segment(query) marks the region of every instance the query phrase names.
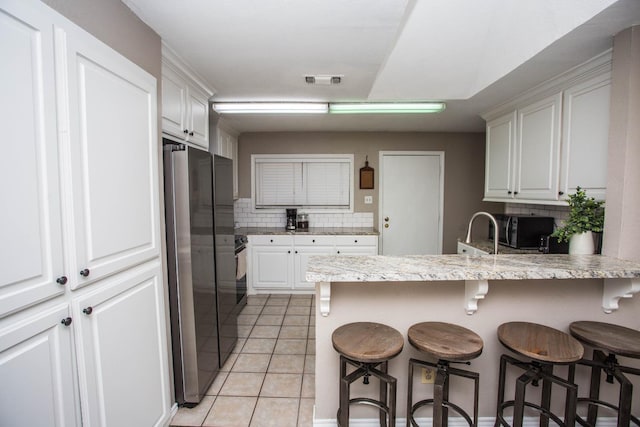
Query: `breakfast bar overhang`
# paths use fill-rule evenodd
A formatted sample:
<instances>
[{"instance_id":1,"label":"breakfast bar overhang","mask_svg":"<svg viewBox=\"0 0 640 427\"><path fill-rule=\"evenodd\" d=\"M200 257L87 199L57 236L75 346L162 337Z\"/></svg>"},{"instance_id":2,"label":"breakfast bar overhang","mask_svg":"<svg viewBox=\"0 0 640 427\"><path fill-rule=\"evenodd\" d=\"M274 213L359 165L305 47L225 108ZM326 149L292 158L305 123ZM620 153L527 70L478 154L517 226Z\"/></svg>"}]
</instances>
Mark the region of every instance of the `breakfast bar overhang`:
<instances>
[{"instance_id":1,"label":"breakfast bar overhang","mask_svg":"<svg viewBox=\"0 0 640 427\"><path fill-rule=\"evenodd\" d=\"M319 289L319 300L320 312L324 317L330 314L331 283L342 282L356 282L465 281L464 310L470 315L478 311L478 301L485 298L489 290L489 282L500 280L591 279L604 279L602 308L606 314L618 310L620 298L630 298L640 290L640 264L629 261L597 255L497 255L475 256L447 255L424 255L420 256L357 256L347 257L333 256L311 257L305 278L310 282L315 282Z\"/></svg>"}]
</instances>

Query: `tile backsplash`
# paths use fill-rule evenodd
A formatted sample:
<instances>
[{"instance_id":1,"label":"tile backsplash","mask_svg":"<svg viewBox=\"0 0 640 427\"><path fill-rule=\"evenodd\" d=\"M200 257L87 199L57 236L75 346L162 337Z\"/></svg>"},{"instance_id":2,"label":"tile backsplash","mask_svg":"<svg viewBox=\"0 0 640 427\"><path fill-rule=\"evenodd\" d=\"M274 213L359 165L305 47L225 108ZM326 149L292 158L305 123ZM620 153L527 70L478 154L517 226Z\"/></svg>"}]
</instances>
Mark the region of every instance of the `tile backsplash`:
<instances>
[{"instance_id":1,"label":"tile backsplash","mask_svg":"<svg viewBox=\"0 0 640 427\"><path fill-rule=\"evenodd\" d=\"M525 215L548 216L554 218L555 227L561 226L563 221L567 219L569 215L569 209L568 205L566 206L544 205L531 204L505 203L505 213L513 215Z\"/></svg>"},{"instance_id":2,"label":"tile backsplash","mask_svg":"<svg viewBox=\"0 0 640 427\"><path fill-rule=\"evenodd\" d=\"M284 208L276 212L265 213L261 212L256 212L252 207L250 198L242 198L234 201L234 214L236 226L241 227L284 227L286 223L286 214ZM309 213L309 227L373 227L373 213L368 212L366 213ZM300 209L298 213L306 213L304 209Z\"/></svg>"}]
</instances>

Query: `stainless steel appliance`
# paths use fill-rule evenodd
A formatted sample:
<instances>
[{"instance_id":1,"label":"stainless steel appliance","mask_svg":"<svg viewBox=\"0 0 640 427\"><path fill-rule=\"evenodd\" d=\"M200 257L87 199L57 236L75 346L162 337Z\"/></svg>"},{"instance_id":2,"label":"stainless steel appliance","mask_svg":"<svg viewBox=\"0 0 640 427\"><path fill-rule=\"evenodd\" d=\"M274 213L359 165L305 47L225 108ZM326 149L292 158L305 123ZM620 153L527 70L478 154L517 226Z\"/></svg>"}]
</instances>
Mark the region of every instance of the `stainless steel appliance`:
<instances>
[{"instance_id":1,"label":"stainless steel appliance","mask_svg":"<svg viewBox=\"0 0 640 427\"><path fill-rule=\"evenodd\" d=\"M493 214L498 227L498 240L500 244L515 248L526 248L537 249L540 245L540 237L553 233L554 221L553 217L547 217L527 215L517 215ZM489 224L489 240L494 240L494 226L491 221Z\"/></svg>"},{"instance_id":2,"label":"stainless steel appliance","mask_svg":"<svg viewBox=\"0 0 640 427\"><path fill-rule=\"evenodd\" d=\"M246 246L248 240L246 236L242 235L235 235L235 248L236 270L236 310L238 315L247 302L247 284L246 280L247 260L247 256L248 250Z\"/></svg>"},{"instance_id":3,"label":"stainless steel appliance","mask_svg":"<svg viewBox=\"0 0 640 427\"><path fill-rule=\"evenodd\" d=\"M287 208L286 211L286 230L295 230L297 225L297 209L295 208Z\"/></svg>"},{"instance_id":4,"label":"stainless steel appliance","mask_svg":"<svg viewBox=\"0 0 640 427\"><path fill-rule=\"evenodd\" d=\"M237 340L237 315L235 311L236 296L234 250L234 233L231 161L169 140L164 139L165 208L166 212L168 273L171 331L172 341L176 399L179 404L188 406L198 404L231 352Z\"/></svg>"}]
</instances>

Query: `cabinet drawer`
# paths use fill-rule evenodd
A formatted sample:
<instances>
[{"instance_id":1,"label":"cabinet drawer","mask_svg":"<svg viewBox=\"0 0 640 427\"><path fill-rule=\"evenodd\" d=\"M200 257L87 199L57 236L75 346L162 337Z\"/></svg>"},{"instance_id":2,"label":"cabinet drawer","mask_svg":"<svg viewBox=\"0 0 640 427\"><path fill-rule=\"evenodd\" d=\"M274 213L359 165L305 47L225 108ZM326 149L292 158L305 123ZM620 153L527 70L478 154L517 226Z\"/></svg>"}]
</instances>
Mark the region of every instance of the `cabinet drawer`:
<instances>
[{"instance_id":1,"label":"cabinet drawer","mask_svg":"<svg viewBox=\"0 0 640 427\"><path fill-rule=\"evenodd\" d=\"M378 236L368 235L364 236L358 235L352 235L350 236L336 236L336 246L372 246L377 245Z\"/></svg>"},{"instance_id":2,"label":"cabinet drawer","mask_svg":"<svg viewBox=\"0 0 640 427\"><path fill-rule=\"evenodd\" d=\"M333 246L335 242L335 236L331 235L295 235L293 241L296 246L300 245L317 246Z\"/></svg>"},{"instance_id":3,"label":"cabinet drawer","mask_svg":"<svg viewBox=\"0 0 640 427\"><path fill-rule=\"evenodd\" d=\"M292 245L293 241L292 236L288 235L251 235L247 237L249 241L252 245Z\"/></svg>"}]
</instances>

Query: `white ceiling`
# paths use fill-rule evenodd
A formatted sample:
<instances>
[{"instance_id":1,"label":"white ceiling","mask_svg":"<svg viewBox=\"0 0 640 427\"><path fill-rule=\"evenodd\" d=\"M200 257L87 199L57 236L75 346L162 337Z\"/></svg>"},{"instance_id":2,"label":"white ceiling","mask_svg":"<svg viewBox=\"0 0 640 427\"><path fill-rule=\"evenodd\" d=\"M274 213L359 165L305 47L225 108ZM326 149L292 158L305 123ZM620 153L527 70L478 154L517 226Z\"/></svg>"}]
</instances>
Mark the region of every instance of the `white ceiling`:
<instances>
[{"instance_id":1,"label":"white ceiling","mask_svg":"<svg viewBox=\"0 0 640 427\"><path fill-rule=\"evenodd\" d=\"M613 35L623 29L640 23L640 0L256 0L122 0L147 24L215 90L214 100L233 101L247 100L256 101L358 101L443 100L447 102L446 112L434 115L244 116L223 117L226 123L238 131L308 131L313 130L404 131L483 131L484 125L480 113L555 75L581 63L611 47ZM341 85L313 86L304 82L304 75L342 75Z\"/></svg>"}]
</instances>

